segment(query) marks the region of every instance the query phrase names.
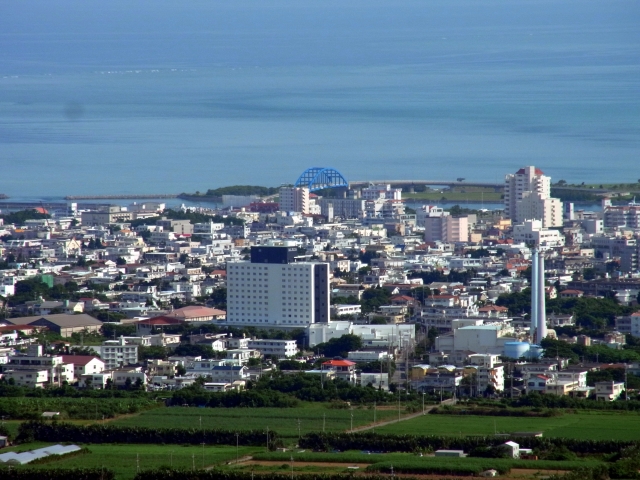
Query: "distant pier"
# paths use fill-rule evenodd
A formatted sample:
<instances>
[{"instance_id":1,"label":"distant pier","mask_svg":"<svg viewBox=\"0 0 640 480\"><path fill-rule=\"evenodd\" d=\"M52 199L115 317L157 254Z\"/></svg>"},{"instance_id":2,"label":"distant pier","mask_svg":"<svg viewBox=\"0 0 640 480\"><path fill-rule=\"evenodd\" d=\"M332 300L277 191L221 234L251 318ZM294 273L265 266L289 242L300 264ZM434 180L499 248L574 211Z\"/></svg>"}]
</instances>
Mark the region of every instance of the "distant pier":
<instances>
[{"instance_id":1,"label":"distant pier","mask_svg":"<svg viewBox=\"0 0 640 480\"><path fill-rule=\"evenodd\" d=\"M101 200L138 199L163 199L178 198L179 194L133 194L131 195L71 195L63 197L66 200Z\"/></svg>"}]
</instances>

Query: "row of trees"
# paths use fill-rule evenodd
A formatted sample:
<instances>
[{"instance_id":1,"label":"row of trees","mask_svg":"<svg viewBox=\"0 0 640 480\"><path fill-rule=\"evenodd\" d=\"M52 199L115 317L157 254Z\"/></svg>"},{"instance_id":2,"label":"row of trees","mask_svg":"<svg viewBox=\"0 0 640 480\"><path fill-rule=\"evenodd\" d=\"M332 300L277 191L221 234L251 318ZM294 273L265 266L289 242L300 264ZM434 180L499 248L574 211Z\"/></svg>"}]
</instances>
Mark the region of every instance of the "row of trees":
<instances>
[{"instance_id":1,"label":"row of trees","mask_svg":"<svg viewBox=\"0 0 640 480\"><path fill-rule=\"evenodd\" d=\"M199 223L205 223L211 221L215 223L223 223L226 225L244 225L244 220L234 217L228 216L224 217L217 215L213 216L195 212L169 209L163 211L162 217L173 220L189 220L192 224ZM161 219L161 216L157 216L136 220L130 222L132 227L136 227L142 225L154 225L156 221Z\"/></svg>"},{"instance_id":2,"label":"row of trees","mask_svg":"<svg viewBox=\"0 0 640 480\"><path fill-rule=\"evenodd\" d=\"M259 446L264 445L265 436L264 431L250 430L236 431L217 429L195 429L131 427L108 424L95 424L84 426L67 423L31 421L21 423L15 440L20 443L25 443L34 441L53 442L69 442L103 444L101 443L140 444L189 444L194 445L204 443L210 445L230 445ZM279 445L281 441L276 432L270 432L270 441L273 446Z\"/></svg>"},{"instance_id":3,"label":"row of trees","mask_svg":"<svg viewBox=\"0 0 640 480\"><path fill-rule=\"evenodd\" d=\"M430 436L381 434L369 432L363 433L343 433L333 432L329 434L321 432L305 434L298 442L301 448L324 451L341 450L339 451L359 450L390 452L406 452L433 451L441 449L450 449L470 451L478 447L490 447L502 444L507 440L503 437L491 436L471 436L467 437L449 436ZM617 453L629 447L637 447L640 443L633 441L609 440L584 440L567 438L527 437L512 437L522 447L547 451L557 447L564 446L577 454L610 454Z\"/></svg>"},{"instance_id":4,"label":"row of trees","mask_svg":"<svg viewBox=\"0 0 640 480\"><path fill-rule=\"evenodd\" d=\"M29 468L18 468L4 467L0 466L0 477L6 480L67 480L71 479L76 480L115 480L115 473L111 470L103 468L59 468L51 469Z\"/></svg>"},{"instance_id":5,"label":"row of trees","mask_svg":"<svg viewBox=\"0 0 640 480\"><path fill-rule=\"evenodd\" d=\"M612 296L601 298L586 297L576 298L563 298L547 299L546 304L547 311L559 314L575 314L576 324L582 327L600 329L615 325L615 317L631 314L636 308L619 304ZM531 307L531 289L525 289L520 292L500 295L496 301L496 305L507 307L510 314L515 316L530 313Z\"/></svg>"},{"instance_id":6,"label":"row of trees","mask_svg":"<svg viewBox=\"0 0 640 480\"><path fill-rule=\"evenodd\" d=\"M600 345L586 346L578 344L572 344L559 340L548 338L541 340L541 345L545 350L544 356L548 358L554 358L557 356L570 359L574 363L582 360L586 361L608 363L628 363L640 361L640 349L636 346L625 345L626 348L619 350L610 348L605 345Z\"/></svg>"}]
</instances>

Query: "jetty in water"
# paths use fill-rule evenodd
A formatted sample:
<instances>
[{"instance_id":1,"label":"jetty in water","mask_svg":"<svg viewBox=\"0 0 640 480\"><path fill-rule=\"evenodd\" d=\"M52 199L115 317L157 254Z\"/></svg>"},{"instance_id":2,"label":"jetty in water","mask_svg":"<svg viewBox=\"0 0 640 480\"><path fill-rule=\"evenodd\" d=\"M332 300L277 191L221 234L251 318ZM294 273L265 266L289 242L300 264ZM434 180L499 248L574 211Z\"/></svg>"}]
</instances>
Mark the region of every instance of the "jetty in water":
<instances>
[{"instance_id":1,"label":"jetty in water","mask_svg":"<svg viewBox=\"0 0 640 480\"><path fill-rule=\"evenodd\" d=\"M159 199L178 198L179 194L132 194L130 195L69 195L64 197L65 200L110 200L129 199L133 200L138 199Z\"/></svg>"}]
</instances>

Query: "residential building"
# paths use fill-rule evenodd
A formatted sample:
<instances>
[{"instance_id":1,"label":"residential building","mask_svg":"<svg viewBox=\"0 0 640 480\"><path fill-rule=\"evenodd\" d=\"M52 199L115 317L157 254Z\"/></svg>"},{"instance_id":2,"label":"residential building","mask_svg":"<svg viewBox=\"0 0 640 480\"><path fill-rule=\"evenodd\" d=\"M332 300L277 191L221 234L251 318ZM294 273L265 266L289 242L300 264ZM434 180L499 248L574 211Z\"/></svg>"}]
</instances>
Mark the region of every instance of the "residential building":
<instances>
[{"instance_id":1,"label":"residential building","mask_svg":"<svg viewBox=\"0 0 640 480\"><path fill-rule=\"evenodd\" d=\"M376 185L371 185L361 190L361 195L364 200L376 200L380 199L391 200L402 200L402 188L396 188L392 189L390 184L378 184Z\"/></svg>"},{"instance_id":2,"label":"residential building","mask_svg":"<svg viewBox=\"0 0 640 480\"><path fill-rule=\"evenodd\" d=\"M295 340L260 339L252 339L248 341L248 348L257 350L264 356L268 355L277 357L279 359L283 359L292 357L296 355L298 351L298 347Z\"/></svg>"},{"instance_id":3,"label":"residential building","mask_svg":"<svg viewBox=\"0 0 640 480\"><path fill-rule=\"evenodd\" d=\"M350 351L347 356L348 360L359 363L379 362L386 361L389 357L389 353L386 351L374 350L369 351Z\"/></svg>"},{"instance_id":4,"label":"residential building","mask_svg":"<svg viewBox=\"0 0 640 480\"><path fill-rule=\"evenodd\" d=\"M10 356L7 364L3 369L3 378L7 380L13 379L16 385L37 388L41 388L47 385L60 385L64 382L72 383L74 379L74 370L73 365L64 363L63 357L59 355L43 355L43 349L41 345L30 345L27 350L27 354L21 354Z\"/></svg>"},{"instance_id":5,"label":"residential building","mask_svg":"<svg viewBox=\"0 0 640 480\"><path fill-rule=\"evenodd\" d=\"M626 316L620 316L615 318L616 325L616 329L620 332L625 334L629 334L633 336L640 337L640 312L635 312L630 315Z\"/></svg>"},{"instance_id":6,"label":"residential building","mask_svg":"<svg viewBox=\"0 0 640 480\"><path fill-rule=\"evenodd\" d=\"M105 363L105 367L108 369L112 369L128 365L136 364L138 361L138 345L134 344L128 343L125 338L121 336L118 340L110 340L103 342L102 346L90 347L99 353L101 358Z\"/></svg>"},{"instance_id":7,"label":"residential building","mask_svg":"<svg viewBox=\"0 0 640 480\"><path fill-rule=\"evenodd\" d=\"M469 220L467 216L453 216L449 213L438 207L428 206L424 206L417 213L416 224L425 227L424 238L425 242L443 242L452 243L469 241Z\"/></svg>"},{"instance_id":8,"label":"residential building","mask_svg":"<svg viewBox=\"0 0 640 480\"><path fill-rule=\"evenodd\" d=\"M79 379L84 375L88 375L99 374L103 372L105 368L105 362L99 358L94 356L80 355L62 355L63 363L69 365L73 365L75 379Z\"/></svg>"},{"instance_id":9,"label":"residential building","mask_svg":"<svg viewBox=\"0 0 640 480\"><path fill-rule=\"evenodd\" d=\"M338 198L323 198L318 201L322 215L329 217L330 215L345 219L362 218L366 208L366 201L362 199Z\"/></svg>"},{"instance_id":10,"label":"residential building","mask_svg":"<svg viewBox=\"0 0 640 480\"><path fill-rule=\"evenodd\" d=\"M422 379L412 382L412 388L422 392L443 393L452 393L456 392L462 381L463 375L457 371L449 371L442 369L429 369Z\"/></svg>"},{"instance_id":11,"label":"residential building","mask_svg":"<svg viewBox=\"0 0 640 480\"><path fill-rule=\"evenodd\" d=\"M251 250L251 261L231 262L227 263L227 324L234 325L270 326L275 325L291 327L296 326L306 326L316 323L327 323L329 319L329 268L328 263L296 262L297 247L293 246L253 246Z\"/></svg>"},{"instance_id":12,"label":"residential building","mask_svg":"<svg viewBox=\"0 0 640 480\"><path fill-rule=\"evenodd\" d=\"M605 206L603 216L604 228L627 228L636 229L640 228L640 205L636 204L635 205L621 206L613 206L611 205Z\"/></svg>"},{"instance_id":13,"label":"residential building","mask_svg":"<svg viewBox=\"0 0 640 480\"><path fill-rule=\"evenodd\" d=\"M114 369L112 372L112 380L115 386L120 388L129 385L133 386L140 385L145 391L148 382L148 378L146 374L139 366L135 368L124 368Z\"/></svg>"},{"instance_id":14,"label":"residential building","mask_svg":"<svg viewBox=\"0 0 640 480\"><path fill-rule=\"evenodd\" d=\"M361 313L361 305L357 304L353 305L345 304L335 304L331 306L331 315L333 318L338 317L345 315L352 315L359 316Z\"/></svg>"},{"instance_id":15,"label":"residential building","mask_svg":"<svg viewBox=\"0 0 640 480\"><path fill-rule=\"evenodd\" d=\"M596 382L595 384L596 400L610 401L614 401L618 399L621 395L624 390L624 382L606 381Z\"/></svg>"},{"instance_id":16,"label":"residential building","mask_svg":"<svg viewBox=\"0 0 640 480\"><path fill-rule=\"evenodd\" d=\"M279 202L281 211L288 212L297 212L305 214L309 214L309 208L310 204L309 195L309 189L305 187L282 187L280 190L280 197Z\"/></svg>"},{"instance_id":17,"label":"residential building","mask_svg":"<svg viewBox=\"0 0 640 480\"><path fill-rule=\"evenodd\" d=\"M334 370L337 377L350 383L355 384L357 380L356 369L356 363L348 360L341 360L335 359L329 361L323 362L322 367L323 370Z\"/></svg>"},{"instance_id":18,"label":"residential building","mask_svg":"<svg viewBox=\"0 0 640 480\"><path fill-rule=\"evenodd\" d=\"M519 169L515 174L508 174L505 178L504 203L506 217L518 223L522 223L526 220L541 220L544 228L563 226L563 209L561 200L550 197L550 177L544 175L541 170L532 166Z\"/></svg>"},{"instance_id":19,"label":"residential building","mask_svg":"<svg viewBox=\"0 0 640 480\"><path fill-rule=\"evenodd\" d=\"M160 218L162 219L156 221L156 226L161 227L162 231L167 232L172 232L176 234L194 234L194 227L189 220L178 220L168 219L165 217Z\"/></svg>"},{"instance_id":20,"label":"residential building","mask_svg":"<svg viewBox=\"0 0 640 480\"><path fill-rule=\"evenodd\" d=\"M522 223L514 225L513 232L513 238L515 243L534 243L541 246L550 248L563 247L565 244L565 238L560 231L543 227L543 220L532 220L526 219Z\"/></svg>"},{"instance_id":21,"label":"residential building","mask_svg":"<svg viewBox=\"0 0 640 480\"><path fill-rule=\"evenodd\" d=\"M248 363L250 359L260 359L261 355L260 351L252 349L226 349L226 355L225 360L233 360L232 364L239 365L244 365Z\"/></svg>"},{"instance_id":22,"label":"residential building","mask_svg":"<svg viewBox=\"0 0 640 480\"><path fill-rule=\"evenodd\" d=\"M220 365L212 367L210 374L214 382L233 383L237 381L245 381L249 379L248 369L246 366L232 365Z\"/></svg>"},{"instance_id":23,"label":"residential building","mask_svg":"<svg viewBox=\"0 0 640 480\"><path fill-rule=\"evenodd\" d=\"M491 367L485 366L479 366L477 369L477 384L479 392L484 392L491 388L495 392L500 392L504 391L504 369L503 365L495 365Z\"/></svg>"}]
</instances>

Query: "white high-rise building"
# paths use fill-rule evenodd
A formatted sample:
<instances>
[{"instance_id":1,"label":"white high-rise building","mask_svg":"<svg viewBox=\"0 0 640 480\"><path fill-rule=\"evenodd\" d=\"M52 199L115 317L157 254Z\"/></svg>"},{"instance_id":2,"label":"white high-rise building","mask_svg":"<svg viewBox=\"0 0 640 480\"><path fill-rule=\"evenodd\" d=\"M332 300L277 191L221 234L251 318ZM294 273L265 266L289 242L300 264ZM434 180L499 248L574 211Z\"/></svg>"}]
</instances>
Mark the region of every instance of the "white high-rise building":
<instances>
[{"instance_id":1,"label":"white high-rise building","mask_svg":"<svg viewBox=\"0 0 640 480\"><path fill-rule=\"evenodd\" d=\"M517 223L522 223L526 220L542 220L544 228L563 226L563 210L561 200L550 197L550 177L544 175L542 171L531 165L520 169L514 174L508 174L505 178L504 205L506 217Z\"/></svg>"},{"instance_id":2,"label":"white high-rise building","mask_svg":"<svg viewBox=\"0 0 640 480\"><path fill-rule=\"evenodd\" d=\"M305 327L315 323L327 323L330 317L329 312L330 306L329 263L295 262L297 251L295 246L255 246L251 248L251 261L229 262L227 266L227 322L231 325L273 326L290 327L300 326Z\"/></svg>"},{"instance_id":3,"label":"white high-rise building","mask_svg":"<svg viewBox=\"0 0 640 480\"><path fill-rule=\"evenodd\" d=\"M305 214L309 214L310 203L309 194L309 189L305 187L282 187L280 190L280 194L279 207L281 211L288 212L297 212Z\"/></svg>"}]
</instances>

